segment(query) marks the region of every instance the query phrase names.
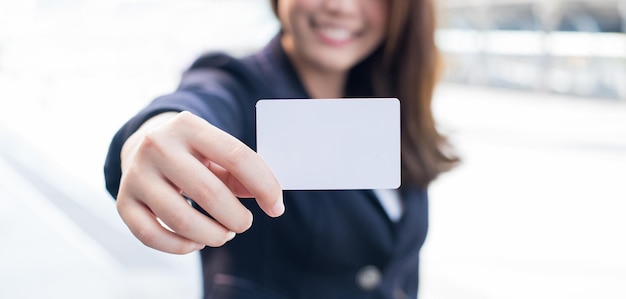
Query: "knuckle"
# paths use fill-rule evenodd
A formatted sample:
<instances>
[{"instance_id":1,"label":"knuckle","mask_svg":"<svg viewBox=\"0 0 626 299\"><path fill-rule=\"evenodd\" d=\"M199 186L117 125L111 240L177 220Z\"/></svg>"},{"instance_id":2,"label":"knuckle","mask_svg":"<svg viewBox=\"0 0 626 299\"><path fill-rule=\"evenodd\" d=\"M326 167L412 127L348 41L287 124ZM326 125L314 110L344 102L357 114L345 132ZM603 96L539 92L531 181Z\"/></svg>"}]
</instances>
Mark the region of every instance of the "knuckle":
<instances>
[{"instance_id":1,"label":"knuckle","mask_svg":"<svg viewBox=\"0 0 626 299\"><path fill-rule=\"evenodd\" d=\"M142 139L137 146L135 156L129 166L135 165L143 167L157 164L163 161L170 161L180 149L177 145L176 141L173 141L173 136L167 132L158 129L154 129L146 133L142 138Z\"/></svg>"},{"instance_id":2,"label":"knuckle","mask_svg":"<svg viewBox=\"0 0 626 299\"><path fill-rule=\"evenodd\" d=\"M263 199L263 203L268 206L273 206L280 200L282 191L280 188L276 188L271 186L272 185L264 185L264 188L261 189L257 191L256 196L257 196L257 200L259 199Z\"/></svg>"},{"instance_id":3,"label":"knuckle","mask_svg":"<svg viewBox=\"0 0 626 299\"><path fill-rule=\"evenodd\" d=\"M160 150L162 147L160 137L161 139L161 134L155 130L151 130L144 135L139 145L138 151L141 152L148 152L156 150Z\"/></svg>"},{"instance_id":4,"label":"knuckle","mask_svg":"<svg viewBox=\"0 0 626 299\"><path fill-rule=\"evenodd\" d=\"M154 230L151 229L147 226L142 226L137 228L133 231L137 239L138 239L145 245L152 248L155 248L157 239L157 235Z\"/></svg>"},{"instance_id":5,"label":"knuckle","mask_svg":"<svg viewBox=\"0 0 626 299\"><path fill-rule=\"evenodd\" d=\"M143 175L142 176L143 170L143 166L140 162L142 158L137 158L124 169L122 171L122 176L120 182L118 201L122 198L123 202L126 198L122 196L124 190L130 192L133 188L139 186Z\"/></svg>"},{"instance_id":6,"label":"knuckle","mask_svg":"<svg viewBox=\"0 0 626 299\"><path fill-rule=\"evenodd\" d=\"M191 230L192 228L192 224L190 221L190 217L189 217L182 211L177 211L170 216L166 224L173 230L176 232L187 232Z\"/></svg>"},{"instance_id":7,"label":"knuckle","mask_svg":"<svg viewBox=\"0 0 626 299\"><path fill-rule=\"evenodd\" d=\"M191 112L187 111L181 111L176 117L175 119L178 121L189 121L190 119L194 117L194 116Z\"/></svg>"},{"instance_id":8,"label":"knuckle","mask_svg":"<svg viewBox=\"0 0 626 299\"><path fill-rule=\"evenodd\" d=\"M241 165L245 164L245 160L249 159L250 154L250 150L245 144L241 143L237 143L232 145L228 151L226 155L226 162L230 168L237 168Z\"/></svg>"},{"instance_id":9,"label":"knuckle","mask_svg":"<svg viewBox=\"0 0 626 299\"><path fill-rule=\"evenodd\" d=\"M236 208L229 213L227 221L221 223L229 229L238 233L241 233L247 230L251 227L253 218L252 213L244 207L242 211L232 205L238 205L237 199L228 188L215 188L205 187L197 192L200 205L210 214L216 213L217 214L224 214L224 209L230 210Z\"/></svg>"},{"instance_id":10,"label":"knuckle","mask_svg":"<svg viewBox=\"0 0 626 299\"><path fill-rule=\"evenodd\" d=\"M195 199L208 211L210 211L214 209L218 209L225 204L225 203L230 197L234 197L231 191L227 187L223 186L219 180L208 179L199 181L197 186L192 191Z\"/></svg>"},{"instance_id":11,"label":"knuckle","mask_svg":"<svg viewBox=\"0 0 626 299\"><path fill-rule=\"evenodd\" d=\"M194 126L194 124L197 124L198 117L188 111L182 111L175 116L172 121L177 126L183 127L187 127Z\"/></svg>"},{"instance_id":12,"label":"knuckle","mask_svg":"<svg viewBox=\"0 0 626 299\"><path fill-rule=\"evenodd\" d=\"M201 201L206 204L206 209L212 209L216 205L220 197L224 195L221 194L206 182L203 182L202 186L195 192L196 199Z\"/></svg>"},{"instance_id":13,"label":"knuckle","mask_svg":"<svg viewBox=\"0 0 626 299\"><path fill-rule=\"evenodd\" d=\"M133 160L128 165L127 170L134 166L140 166L149 164L152 160L160 159L165 155L166 149L164 144L159 133L152 131L145 134L142 139L137 146Z\"/></svg>"},{"instance_id":14,"label":"knuckle","mask_svg":"<svg viewBox=\"0 0 626 299\"><path fill-rule=\"evenodd\" d=\"M119 215L123 217L124 212L127 206L127 200L125 195L121 192L119 192L115 202L115 205Z\"/></svg>"},{"instance_id":15,"label":"knuckle","mask_svg":"<svg viewBox=\"0 0 626 299\"><path fill-rule=\"evenodd\" d=\"M134 199L131 196L127 195L124 189L121 187L115 202L115 207L117 212L125 223L129 220L132 220L133 216L133 203Z\"/></svg>"}]
</instances>

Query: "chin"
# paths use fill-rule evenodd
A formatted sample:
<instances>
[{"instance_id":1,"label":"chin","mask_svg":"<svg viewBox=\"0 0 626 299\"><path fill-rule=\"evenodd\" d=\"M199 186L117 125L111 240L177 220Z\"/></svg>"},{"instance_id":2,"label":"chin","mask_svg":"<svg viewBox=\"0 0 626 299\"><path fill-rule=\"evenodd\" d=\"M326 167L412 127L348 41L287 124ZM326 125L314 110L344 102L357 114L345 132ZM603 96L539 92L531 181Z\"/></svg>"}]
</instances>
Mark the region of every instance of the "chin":
<instances>
[{"instance_id":1,"label":"chin","mask_svg":"<svg viewBox=\"0 0 626 299\"><path fill-rule=\"evenodd\" d=\"M331 59L330 60L326 60L319 64L321 68L328 71L329 72L338 72L336 73L346 72L350 70L355 64L349 63L344 62L346 61L338 61Z\"/></svg>"},{"instance_id":2,"label":"chin","mask_svg":"<svg viewBox=\"0 0 626 299\"><path fill-rule=\"evenodd\" d=\"M313 51L315 56L312 56L320 67L326 70L333 72L346 72L353 68L357 64L363 59L352 55L342 55L342 53L324 53L324 55L319 55L321 51L317 52Z\"/></svg>"}]
</instances>

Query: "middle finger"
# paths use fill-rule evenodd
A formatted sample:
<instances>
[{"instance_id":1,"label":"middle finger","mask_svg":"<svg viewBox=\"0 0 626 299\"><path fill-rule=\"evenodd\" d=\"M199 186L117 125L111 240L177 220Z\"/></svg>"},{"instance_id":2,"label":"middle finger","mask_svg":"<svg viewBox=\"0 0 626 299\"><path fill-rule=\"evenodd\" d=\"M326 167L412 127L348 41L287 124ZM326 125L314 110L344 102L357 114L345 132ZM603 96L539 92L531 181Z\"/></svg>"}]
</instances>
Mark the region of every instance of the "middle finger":
<instances>
[{"instance_id":1,"label":"middle finger","mask_svg":"<svg viewBox=\"0 0 626 299\"><path fill-rule=\"evenodd\" d=\"M172 163L161 163L160 166L163 173L171 182L191 198L216 220L225 227L230 230L239 233L246 231L252 225L252 214L239 200L228 187L201 162L194 156L188 153L177 155L176 162Z\"/></svg>"}]
</instances>

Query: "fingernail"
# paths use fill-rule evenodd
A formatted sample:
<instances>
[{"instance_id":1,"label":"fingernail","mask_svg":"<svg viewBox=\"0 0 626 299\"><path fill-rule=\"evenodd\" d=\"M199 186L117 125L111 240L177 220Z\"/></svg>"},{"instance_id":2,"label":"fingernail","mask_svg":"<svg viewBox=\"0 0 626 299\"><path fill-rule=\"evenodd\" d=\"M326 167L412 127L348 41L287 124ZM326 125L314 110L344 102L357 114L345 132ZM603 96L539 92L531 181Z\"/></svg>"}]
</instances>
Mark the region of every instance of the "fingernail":
<instances>
[{"instance_id":1,"label":"fingernail","mask_svg":"<svg viewBox=\"0 0 626 299\"><path fill-rule=\"evenodd\" d=\"M197 251L201 250L205 247L207 246L204 244L202 244L198 243L197 245L196 243L195 251Z\"/></svg>"},{"instance_id":2,"label":"fingernail","mask_svg":"<svg viewBox=\"0 0 626 299\"><path fill-rule=\"evenodd\" d=\"M227 242L232 240L236 235L236 233L231 231L231 232L228 233L227 238Z\"/></svg>"},{"instance_id":3,"label":"fingernail","mask_svg":"<svg viewBox=\"0 0 626 299\"><path fill-rule=\"evenodd\" d=\"M285 209L284 203L283 202L281 198L273 207L272 210L272 214L276 217L281 215L284 213Z\"/></svg>"}]
</instances>

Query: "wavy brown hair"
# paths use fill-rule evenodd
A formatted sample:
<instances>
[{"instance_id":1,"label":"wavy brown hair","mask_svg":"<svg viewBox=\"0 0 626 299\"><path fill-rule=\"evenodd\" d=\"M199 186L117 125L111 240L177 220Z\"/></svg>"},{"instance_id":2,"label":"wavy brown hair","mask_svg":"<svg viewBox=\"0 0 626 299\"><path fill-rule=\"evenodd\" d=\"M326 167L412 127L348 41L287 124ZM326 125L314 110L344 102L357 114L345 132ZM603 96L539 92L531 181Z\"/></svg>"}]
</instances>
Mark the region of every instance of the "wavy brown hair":
<instances>
[{"instance_id":1,"label":"wavy brown hair","mask_svg":"<svg viewBox=\"0 0 626 299\"><path fill-rule=\"evenodd\" d=\"M378 97L397 97L401 104L401 117L402 185L426 186L442 173L451 169L459 162L459 158L445 136L437 130L432 111L432 99L435 86L439 78L441 66L441 57L435 43L436 15L434 0L387 0L389 4L388 30L383 44L358 66L354 67L360 71L367 69L367 82L371 83L370 95ZM277 13L277 0L270 0L275 15ZM357 73L351 71L351 76Z\"/></svg>"}]
</instances>

